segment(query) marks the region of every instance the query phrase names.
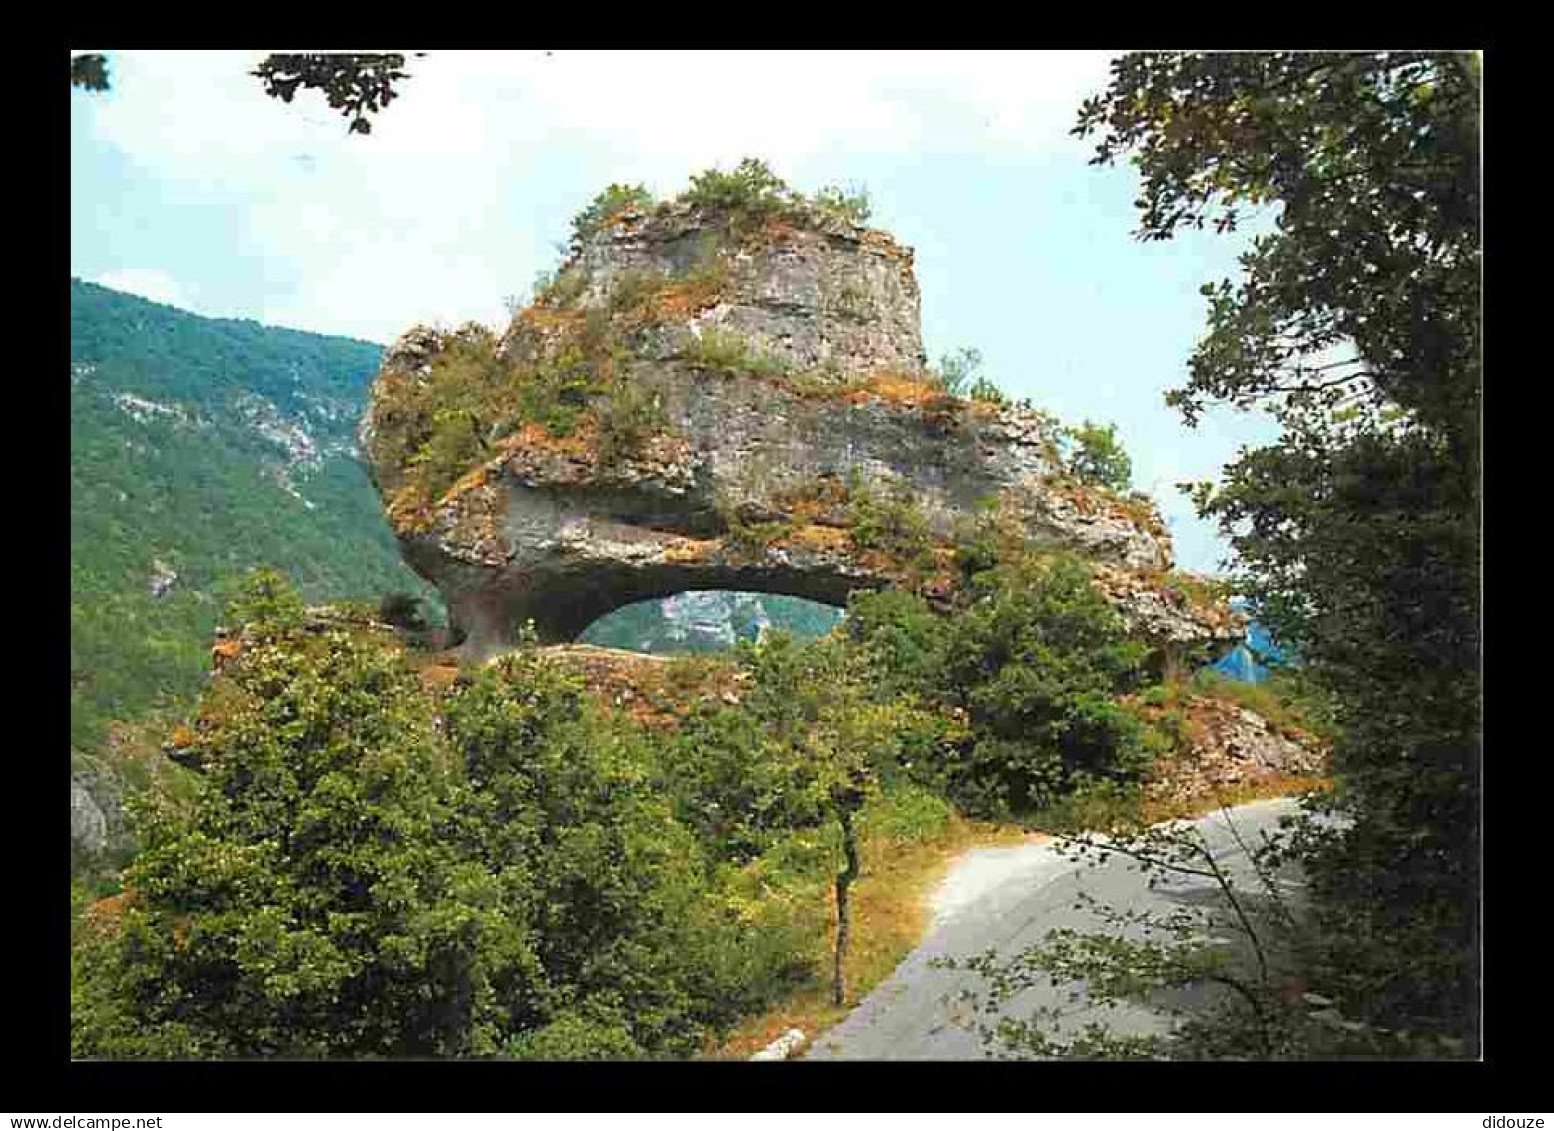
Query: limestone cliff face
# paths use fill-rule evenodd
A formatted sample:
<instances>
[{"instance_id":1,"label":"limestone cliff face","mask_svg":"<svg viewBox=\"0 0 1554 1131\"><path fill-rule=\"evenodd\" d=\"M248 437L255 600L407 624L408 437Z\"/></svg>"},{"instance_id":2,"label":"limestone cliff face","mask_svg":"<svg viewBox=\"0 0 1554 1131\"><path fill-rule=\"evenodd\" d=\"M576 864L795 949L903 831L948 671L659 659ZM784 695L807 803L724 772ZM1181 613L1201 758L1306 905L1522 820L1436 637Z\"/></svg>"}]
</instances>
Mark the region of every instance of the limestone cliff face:
<instances>
[{"instance_id":1,"label":"limestone cliff face","mask_svg":"<svg viewBox=\"0 0 1554 1131\"><path fill-rule=\"evenodd\" d=\"M827 370L834 375L884 371L917 372L926 364L920 336L920 296L912 267L913 253L882 232L816 216L779 218L731 247L716 217L681 203L654 214L636 210L624 212L578 251L569 267L584 282L580 302L594 308L607 304L622 281L647 275L684 280L704 271L726 275L713 301L668 324L644 352L674 358L686 335L697 337L709 331L739 335L758 355L786 362L796 370Z\"/></svg>"},{"instance_id":2,"label":"limestone cliff face","mask_svg":"<svg viewBox=\"0 0 1554 1131\"><path fill-rule=\"evenodd\" d=\"M468 658L483 658L510 646L526 620L548 641L569 641L600 616L628 602L694 589L735 589L789 594L841 605L850 591L903 583L943 596L956 586L952 541L979 521L1107 564L1106 589L1137 630L1163 642L1195 646L1237 635L1228 609L1188 601L1154 583L1172 565L1169 538L1153 508L1078 485L1063 474L1050 419L1023 409L949 397L925 380L912 254L883 233L813 216L787 215L735 232L725 217L678 205L621 214L578 248L545 296L520 314L498 341L471 327L454 333L414 327L386 355L363 427L363 447L409 563L443 591Z\"/></svg>"}]
</instances>

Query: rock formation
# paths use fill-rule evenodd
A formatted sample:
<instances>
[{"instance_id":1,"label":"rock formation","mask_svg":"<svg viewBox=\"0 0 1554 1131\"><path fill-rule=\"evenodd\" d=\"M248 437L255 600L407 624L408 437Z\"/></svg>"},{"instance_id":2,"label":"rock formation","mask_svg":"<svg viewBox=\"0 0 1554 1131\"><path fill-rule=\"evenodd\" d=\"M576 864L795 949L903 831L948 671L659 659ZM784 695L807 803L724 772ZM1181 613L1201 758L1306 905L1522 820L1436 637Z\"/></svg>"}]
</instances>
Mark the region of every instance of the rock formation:
<instances>
[{"instance_id":1,"label":"rock formation","mask_svg":"<svg viewBox=\"0 0 1554 1131\"><path fill-rule=\"evenodd\" d=\"M408 562L443 592L466 659L482 659L511 646L526 621L548 642L570 641L597 618L629 602L696 589L729 589L788 594L841 605L851 591L905 583L942 599L958 585L953 546L974 527L1081 553L1103 566L1096 579L1139 633L1177 649L1239 639L1230 609L1161 584L1172 565L1169 537L1151 504L1082 485L1064 473L1053 420L1029 408L949 396L926 378L912 253L885 234L798 206L748 215L678 203L620 212L580 240L552 283L499 339L475 325L451 332L416 326L387 352L363 424L362 447Z\"/></svg>"},{"instance_id":2,"label":"rock formation","mask_svg":"<svg viewBox=\"0 0 1554 1131\"><path fill-rule=\"evenodd\" d=\"M1319 738L1291 725L1281 726L1235 703L1203 696L1191 696L1176 708L1185 748L1175 757L1160 760L1147 777L1144 796L1152 800L1177 803L1232 797L1238 790L1318 778L1328 771L1328 748ZM1159 721L1165 712L1144 708L1145 715Z\"/></svg>"},{"instance_id":3,"label":"rock formation","mask_svg":"<svg viewBox=\"0 0 1554 1131\"><path fill-rule=\"evenodd\" d=\"M72 851L93 856L122 849L129 844L128 828L123 809L123 789L113 774L103 767L85 764L71 772L71 816L70 823Z\"/></svg>"}]
</instances>

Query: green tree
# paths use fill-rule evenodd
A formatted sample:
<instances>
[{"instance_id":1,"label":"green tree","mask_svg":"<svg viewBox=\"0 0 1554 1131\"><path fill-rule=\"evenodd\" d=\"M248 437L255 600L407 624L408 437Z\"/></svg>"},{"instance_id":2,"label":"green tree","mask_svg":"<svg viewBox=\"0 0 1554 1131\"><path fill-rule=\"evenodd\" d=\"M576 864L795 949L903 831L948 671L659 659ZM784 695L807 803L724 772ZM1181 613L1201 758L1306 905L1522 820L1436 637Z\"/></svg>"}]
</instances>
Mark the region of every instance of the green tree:
<instances>
[{"instance_id":1,"label":"green tree","mask_svg":"<svg viewBox=\"0 0 1554 1131\"><path fill-rule=\"evenodd\" d=\"M1117 439L1115 425L1098 425L1086 419L1079 427L1064 430L1073 447L1068 463L1068 470L1081 481L1119 492L1127 491L1131 485L1132 469L1131 458Z\"/></svg>"},{"instance_id":2,"label":"green tree","mask_svg":"<svg viewBox=\"0 0 1554 1131\"><path fill-rule=\"evenodd\" d=\"M380 111L398 96L395 85L409 77L403 54L321 53L290 54L270 54L251 74L262 81L266 94L290 103L299 89L317 90L324 94L331 109L337 110L349 120L348 132L369 134L372 127L369 116Z\"/></svg>"},{"instance_id":3,"label":"green tree","mask_svg":"<svg viewBox=\"0 0 1554 1131\"><path fill-rule=\"evenodd\" d=\"M135 815L142 850L124 875L131 898L113 942L92 955L87 967L96 982L74 1027L77 1054L103 1056L230 1056L433 1055L456 1046L459 1034L434 1004L457 998L457 984L471 977L470 924L482 921L482 878L457 867L438 836L447 817L446 775L437 763L431 715L412 675L392 652L334 631L315 636L294 623L300 599L261 575L241 604L260 618L246 625L243 649L227 667L184 759L201 774L194 797L187 805L149 796Z\"/></svg>"},{"instance_id":4,"label":"green tree","mask_svg":"<svg viewBox=\"0 0 1554 1131\"><path fill-rule=\"evenodd\" d=\"M895 775L905 741L924 728L926 715L910 697L879 688L864 652L838 636L803 642L780 630L741 650L752 674L749 689L737 705L712 711L690 722L670 763L679 794L726 854L739 861L751 860L793 831L833 824L842 860L830 879L837 916L832 951L832 997L838 1005L846 999L845 964L851 932L851 890L861 873L859 814Z\"/></svg>"},{"instance_id":5,"label":"green tree","mask_svg":"<svg viewBox=\"0 0 1554 1131\"><path fill-rule=\"evenodd\" d=\"M1347 1016L1476 1047L1478 898L1480 306L1479 130L1481 62L1475 54L1396 52L1353 54L1214 54L1145 52L1117 61L1109 90L1083 104L1076 133L1099 134L1096 163L1130 153L1143 178L1141 239L1164 239L1186 226L1232 229L1243 205L1274 205L1274 231L1252 241L1239 281L1207 286L1209 329L1191 359L1189 384L1168 395L1191 425L1208 403L1267 406L1285 428L1279 444L1244 454L1226 468L1223 487L1197 489L1199 512L1218 520L1237 551L1238 581L1273 634L1299 651L1305 670L1339 703L1342 735L1335 752L1346 828L1308 826L1300 848L1318 896L1314 910L1329 943L1323 976Z\"/></svg>"},{"instance_id":6,"label":"green tree","mask_svg":"<svg viewBox=\"0 0 1554 1131\"><path fill-rule=\"evenodd\" d=\"M180 758L200 774L192 798L147 800L136 816L144 850L125 873L125 900L115 929L82 941L73 982L73 1039L76 1055L100 1057L418 1056L603 1057L684 1056L779 987L795 956L780 916L735 914L714 882L703 847L660 788L644 732L590 702L581 680L538 653L511 654L437 698L425 692L393 643L367 630L322 629L297 615L300 598L272 576L258 576L232 611L238 645L209 690Z\"/></svg>"},{"instance_id":7,"label":"green tree","mask_svg":"<svg viewBox=\"0 0 1554 1131\"><path fill-rule=\"evenodd\" d=\"M833 957L832 1001L839 1006L847 1001L845 966L851 931L850 889L861 873L858 818L865 804L879 793L883 768L894 761L899 751L901 731L913 708L901 701L873 702L857 668L851 678L829 687L831 693L804 737L804 746L826 806L838 827L844 864L834 877L836 929Z\"/></svg>"},{"instance_id":8,"label":"green tree","mask_svg":"<svg viewBox=\"0 0 1554 1131\"><path fill-rule=\"evenodd\" d=\"M1019 558L972 575L967 602L949 618L931 611L923 598L898 592L858 596L852 602L850 628L879 667L878 683L914 693L950 712L944 735L963 729L953 720L965 719L964 737L947 760L942 749L928 759L914 759L914 772L973 812L990 815L1032 812L1080 789L1109 788L1133 781L1148 763L1151 748L1146 729L1116 701L1119 695L1139 688L1145 677L1146 646L1128 637L1115 610L1092 585L1087 567L1077 559L1062 557L1050 560Z\"/></svg>"}]
</instances>

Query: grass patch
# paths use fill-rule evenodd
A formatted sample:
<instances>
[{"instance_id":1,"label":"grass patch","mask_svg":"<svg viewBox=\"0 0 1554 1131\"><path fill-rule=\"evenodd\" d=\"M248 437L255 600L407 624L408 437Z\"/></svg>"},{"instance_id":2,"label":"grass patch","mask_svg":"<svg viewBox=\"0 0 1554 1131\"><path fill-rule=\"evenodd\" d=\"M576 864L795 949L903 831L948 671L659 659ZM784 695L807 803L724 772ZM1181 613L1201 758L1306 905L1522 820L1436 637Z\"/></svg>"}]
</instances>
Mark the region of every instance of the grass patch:
<instances>
[{"instance_id":1,"label":"grass patch","mask_svg":"<svg viewBox=\"0 0 1554 1131\"><path fill-rule=\"evenodd\" d=\"M798 1027L811 1042L845 1018L849 1011L891 973L922 940L931 923L930 896L958 857L973 848L1019 843L1029 839L1028 831L1018 826L969 820L954 812L944 800L915 786L890 793L865 811L863 822L863 873L851 891L853 925L847 962L848 1004L833 1006L828 971L836 917L829 887L824 887L825 915L810 941L817 961L814 975L784 1001L743 1021L723 1039L707 1046L703 1059L746 1059L789 1029Z\"/></svg>"},{"instance_id":2,"label":"grass patch","mask_svg":"<svg viewBox=\"0 0 1554 1131\"><path fill-rule=\"evenodd\" d=\"M1183 693L1190 693L1235 704L1262 716L1279 732L1293 741L1308 740L1313 737L1330 744L1337 739L1337 729L1329 706L1294 672L1276 672L1267 682L1255 684L1233 679L1214 669L1206 668L1198 671L1188 681L1174 686L1166 693L1175 699L1165 705L1174 705Z\"/></svg>"},{"instance_id":3,"label":"grass patch","mask_svg":"<svg viewBox=\"0 0 1554 1131\"><path fill-rule=\"evenodd\" d=\"M681 358L692 367L729 376L742 375L772 378L782 378L791 374L792 366L782 358L756 352L747 338L731 332L715 329L710 329L688 341Z\"/></svg>"},{"instance_id":4,"label":"grass patch","mask_svg":"<svg viewBox=\"0 0 1554 1131\"><path fill-rule=\"evenodd\" d=\"M1210 815L1223 809L1259 801L1328 791L1334 786L1330 778L1282 773L1185 799L1148 798L1138 786L1115 790L1081 790L1024 819L1023 824L1033 831L1058 835L1146 826L1173 820L1187 820Z\"/></svg>"}]
</instances>

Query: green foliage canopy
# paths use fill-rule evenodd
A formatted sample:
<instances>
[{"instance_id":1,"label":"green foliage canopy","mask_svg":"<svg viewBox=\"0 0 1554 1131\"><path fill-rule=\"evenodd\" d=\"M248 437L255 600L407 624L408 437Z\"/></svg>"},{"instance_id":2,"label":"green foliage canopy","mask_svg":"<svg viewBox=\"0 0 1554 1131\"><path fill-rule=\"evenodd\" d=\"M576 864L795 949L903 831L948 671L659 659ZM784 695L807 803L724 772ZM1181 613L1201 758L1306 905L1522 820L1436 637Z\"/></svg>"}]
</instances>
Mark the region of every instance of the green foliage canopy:
<instances>
[{"instance_id":1,"label":"green foliage canopy","mask_svg":"<svg viewBox=\"0 0 1554 1131\"><path fill-rule=\"evenodd\" d=\"M279 53L267 56L251 74L261 80L267 95L290 103L299 89L317 90L324 94L331 109L339 110L349 121L348 132L366 134L371 132L370 116L380 111L398 95L395 86L409 77L403 54L365 53Z\"/></svg>"},{"instance_id":2,"label":"green foliage canopy","mask_svg":"<svg viewBox=\"0 0 1554 1131\"><path fill-rule=\"evenodd\" d=\"M186 760L201 772L198 793L187 805L151 798L136 814L145 848L124 875L129 898L117 927L82 948L74 993L74 1050L81 1056L687 1056L710 1031L762 1003L794 960L781 915L734 915L695 833L677 819L640 730L593 707L579 679L543 657L520 652L461 682L441 701L426 694L398 650L366 637L298 622L299 597L271 574L255 577L232 611L247 617L240 650L207 696Z\"/></svg>"},{"instance_id":3,"label":"green foliage canopy","mask_svg":"<svg viewBox=\"0 0 1554 1131\"><path fill-rule=\"evenodd\" d=\"M1369 1022L1473 1043L1477 1020L1479 672L1480 142L1481 63L1477 55L1414 52L1213 54L1144 52L1117 61L1109 90L1083 104L1076 133L1098 134L1097 163L1130 153L1143 178L1141 238L1165 239L1184 226L1232 229L1243 204L1276 204L1275 231L1252 242L1239 282L1206 286L1210 327L1191 360L1191 380L1168 397L1192 424L1210 402L1267 406L1285 427L1280 444L1244 454L1226 469L1222 488L1195 491L1201 514L1218 519L1240 558L1238 583L1271 633L1300 652L1305 671L1336 700L1343 737L1335 752L1349 827L1342 833L1309 829L1303 848L1331 945L1324 974L1347 1012Z\"/></svg>"},{"instance_id":4,"label":"green foliage canopy","mask_svg":"<svg viewBox=\"0 0 1554 1131\"><path fill-rule=\"evenodd\" d=\"M1127 638L1114 610L1091 585L1088 572L1080 562L1062 557L1052 561L1012 561L974 575L971 601L951 619L932 612L921 598L898 591L855 597L850 607L849 628L875 661L887 686L900 686L959 711L970 729L953 757L918 762L917 771L971 811L986 814L1028 814L1077 789L1131 783L1147 765L1153 748L1143 725L1116 702L1117 695L1139 688L1144 679L1145 647Z\"/></svg>"}]
</instances>

